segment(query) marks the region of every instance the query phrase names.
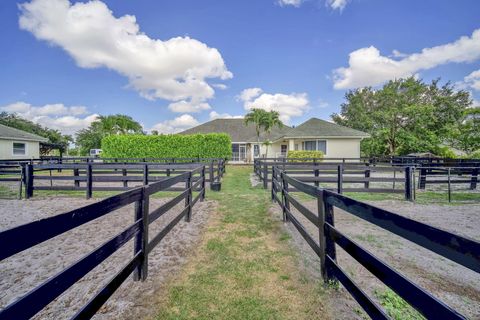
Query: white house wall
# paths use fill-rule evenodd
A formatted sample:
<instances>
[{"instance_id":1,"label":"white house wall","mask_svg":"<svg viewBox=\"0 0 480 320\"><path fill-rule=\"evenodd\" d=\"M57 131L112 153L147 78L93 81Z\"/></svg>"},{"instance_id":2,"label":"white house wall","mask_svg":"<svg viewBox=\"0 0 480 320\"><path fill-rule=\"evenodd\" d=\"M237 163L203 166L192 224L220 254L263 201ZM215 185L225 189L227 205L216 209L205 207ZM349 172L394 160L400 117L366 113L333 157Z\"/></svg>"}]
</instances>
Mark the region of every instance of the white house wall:
<instances>
[{"instance_id":1,"label":"white house wall","mask_svg":"<svg viewBox=\"0 0 480 320\"><path fill-rule=\"evenodd\" d=\"M307 139L294 139L293 143L286 142L287 145L293 146L298 145L298 150L302 150L302 142L306 141L319 140L326 140L326 153L324 156L327 158L360 158L360 143L361 139L349 138L309 138Z\"/></svg>"},{"instance_id":2,"label":"white house wall","mask_svg":"<svg viewBox=\"0 0 480 320\"><path fill-rule=\"evenodd\" d=\"M0 139L0 159L22 159L39 158L39 142L29 141L14 140ZM25 155L13 155L13 142L24 143L26 144L26 151Z\"/></svg>"}]
</instances>

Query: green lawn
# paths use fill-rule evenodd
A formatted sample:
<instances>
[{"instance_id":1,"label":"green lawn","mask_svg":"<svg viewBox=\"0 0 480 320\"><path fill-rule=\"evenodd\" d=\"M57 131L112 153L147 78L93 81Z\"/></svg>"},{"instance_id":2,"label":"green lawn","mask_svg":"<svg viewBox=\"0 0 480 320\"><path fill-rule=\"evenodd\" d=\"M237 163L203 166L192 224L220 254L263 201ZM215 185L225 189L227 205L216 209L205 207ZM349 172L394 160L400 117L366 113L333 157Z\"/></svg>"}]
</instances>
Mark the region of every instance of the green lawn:
<instances>
[{"instance_id":1,"label":"green lawn","mask_svg":"<svg viewBox=\"0 0 480 320\"><path fill-rule=\"evenodd\" d=\"M322 302L323 288L317 283L309 283L297 268L295 254L288 244L289 236L282 231L281 222L272 218L268 211L271 204L268 191L250 186L249 177L252 167L229 167L222 183L222 191L217 193L209 192L206 199L218 201L218 209L209 225L204 237L182 275L169 286L167 294L160 303L157 319L298 319L327 318Z\"/></svg>"}]
</instances>

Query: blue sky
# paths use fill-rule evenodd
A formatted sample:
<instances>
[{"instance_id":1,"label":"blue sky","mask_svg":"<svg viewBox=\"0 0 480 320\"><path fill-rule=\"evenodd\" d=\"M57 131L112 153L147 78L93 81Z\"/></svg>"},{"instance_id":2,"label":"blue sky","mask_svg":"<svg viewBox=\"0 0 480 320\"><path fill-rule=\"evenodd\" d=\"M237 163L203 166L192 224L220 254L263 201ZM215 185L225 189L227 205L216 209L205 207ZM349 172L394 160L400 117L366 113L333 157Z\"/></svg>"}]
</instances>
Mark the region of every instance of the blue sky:
<instances>
[{"instance_id":1,"label":"blue sky","mask_svg":"<svg viewBox=\"0 0 480 320\"><path fill-rule=\"evenodd\" d=\"M2 31L0 57L0 109L15 112L31 120L71 133L86 126L99 114L124 113L143 123L146 130L154 128L166 133L175 132L216 117L241 116L251 107L279 110L283 120L291 124L297 124L313 116L325 119L338 110L346 90L367 85L377 86L392 78L417 75L427 81L440 77L470 91L475 99L480 100L480 1L425 0L421 1L336 0L174 1L97 1L39 0L20 2L0 1L0 27Z\"/></svg>"}]
</instances>

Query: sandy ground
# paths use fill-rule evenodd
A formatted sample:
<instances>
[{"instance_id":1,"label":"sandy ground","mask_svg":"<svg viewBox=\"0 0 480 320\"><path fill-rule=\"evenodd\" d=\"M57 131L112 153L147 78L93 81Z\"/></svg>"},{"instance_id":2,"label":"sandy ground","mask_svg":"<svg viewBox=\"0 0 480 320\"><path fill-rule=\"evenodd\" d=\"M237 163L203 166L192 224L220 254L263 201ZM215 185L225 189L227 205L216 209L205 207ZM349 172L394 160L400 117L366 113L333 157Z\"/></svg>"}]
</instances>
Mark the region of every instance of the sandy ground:
<instances>
[{"instance_id":1,"label":"sandy ground","mask_svg":"<svg viewBox=\"0 0 480 320\"><path fill-rule=\"evenodd\" d=\"M335 209L335 223L337 228L349 237L377 256L446 303L471 319L480 319L480 275L391 233L353 216L339 209ZM403 201L394 201L390 200L370 202L376 206L390 210L402 215L473 239L480 240L480 204L451 206L431 205L421 205ZM383 291L385 286L345 252L337 246L337 260L339 264L371 297L375 297L375 290ZM287 222L284 227L292 236L291 244L298 250L300 265L311 278L320 281L319 260L292 224ZM329 303L339 319L362 319L359 306L349 295L346 289L342 288L330 297ZM314 239L318 240L318 229L294 209L294 214L307 229ZM316 201L310 202L301 202L316 214ZM281 220L281 212L278 205L273 205L272 212L277 218Z\"/></svg>"},{"instance_id":2,"label":"sandy ground","mask_svg":"<svg viewBox=\"0 0 480 320\"><path fill-rule=\"evenodd\" d=\"M132 204L52 239L0 262L0 309L73 263L133 223L133 204ZM154 315L155 311L152 302L172 275L180 271L189 254L194 248L208 219L210 211L215 210L215 201L198 202L193 210L193 216L190 224L182 220L149 255L149 274L146 282L134 282L130 277L107 302L95 317L97 319L137 319ZM133 257L133 240L131 240L38 314L35 319L68 319L82 306L122 268L127 260ZM63 198L34 198L30 200L0 200L0 231L25 223L58 214L100 200L94 199ZM182 204L179 204L168 213L150 225L150 239L156 234L181 211ZM150 208L155 209L168 199L151 199Z\"/></svg>"}]
</instances>

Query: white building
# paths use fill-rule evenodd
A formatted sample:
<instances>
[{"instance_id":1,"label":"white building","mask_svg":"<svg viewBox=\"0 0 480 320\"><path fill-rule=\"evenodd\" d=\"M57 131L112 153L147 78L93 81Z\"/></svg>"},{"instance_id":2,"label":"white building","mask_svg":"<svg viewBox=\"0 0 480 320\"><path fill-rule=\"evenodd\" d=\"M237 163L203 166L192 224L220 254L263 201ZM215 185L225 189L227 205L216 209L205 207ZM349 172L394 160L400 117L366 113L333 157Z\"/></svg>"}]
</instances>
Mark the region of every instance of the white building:
<instances>
[{"instance_id":1,"label":"white building","mask_svg":"<svg viewBox=\"0 0 480 320\"><path fill-rule=\"evenodd\" d=\"M34 134L10 127L0 124L0 159L24 159L39 158L40 154L40 142L48 142L48 139Z\"/></svg>"},{"instance_id":2,"label":"white building","mask_svg":"<svg viewBox=\"0 0 480 320\"><path fill-rule=\"evenodd\" d=\"M289 150L318 150L323 152L325 158L360 158L360 143L363 138L370 137L367 133L315 118L311 118L297 127L284 126L280 128L275 127L270 134L261 133L260 138L257 137L254 124L245 125L244 119L216 119L187 130L180 133L182 134L211 133L225 133L229 134L232 140L232 151L233 153L232 162L245 163L252 162L254 158L259 157L278 158L276 157L286 156ZM263 143L270 140L271 143L268 147Z\"/></svg>"}]
</instances>

